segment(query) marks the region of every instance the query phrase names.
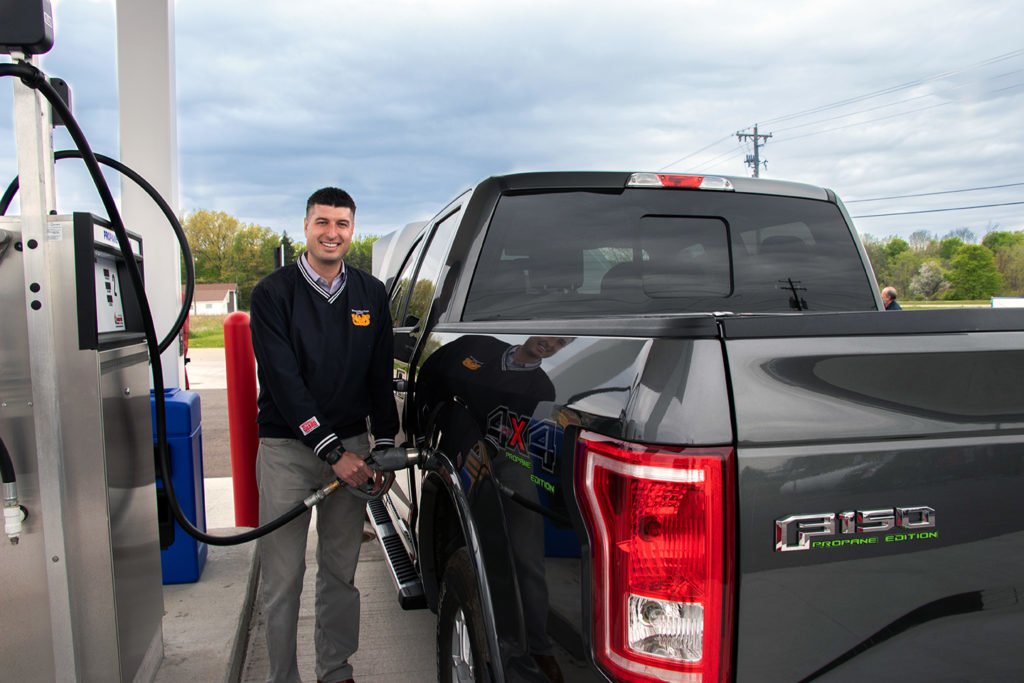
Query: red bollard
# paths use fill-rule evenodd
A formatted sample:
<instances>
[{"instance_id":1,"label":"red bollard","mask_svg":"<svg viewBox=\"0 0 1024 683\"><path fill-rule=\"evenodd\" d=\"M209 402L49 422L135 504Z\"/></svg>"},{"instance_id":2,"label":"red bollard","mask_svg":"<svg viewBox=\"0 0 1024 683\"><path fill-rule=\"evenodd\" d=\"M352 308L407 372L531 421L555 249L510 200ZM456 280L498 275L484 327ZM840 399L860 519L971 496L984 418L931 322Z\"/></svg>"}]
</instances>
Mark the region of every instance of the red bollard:
<instances>
[{"instance_id":1,"label":"red bollard","mask_svg":"<svg viewBox=\"0 0 1024 683\"><path fill-rule=\"evenodd\" d=\"M259 499L256 481L256 462L258 446L256 365L251 336L248 313L237 311L226 316L224 323L224 332L230 452L236 527L257 527L259 523Z\"/></svg>"}]
</instances>

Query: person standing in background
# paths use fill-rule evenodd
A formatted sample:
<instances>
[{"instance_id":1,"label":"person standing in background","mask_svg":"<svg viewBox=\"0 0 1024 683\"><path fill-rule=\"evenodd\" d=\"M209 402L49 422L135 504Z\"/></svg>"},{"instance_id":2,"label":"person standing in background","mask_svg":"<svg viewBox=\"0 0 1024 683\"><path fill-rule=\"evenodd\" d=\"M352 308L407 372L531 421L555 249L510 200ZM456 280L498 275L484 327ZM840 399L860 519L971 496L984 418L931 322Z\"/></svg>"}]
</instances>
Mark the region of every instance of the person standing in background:
<instances>
[{"instance_id":1,"label":"person standing in background","mask_svg":"<svg viewBox=\"0 0 1024 683\"><path fill-rule=\"evenodd\" d=\"M903 310L897 300L897 290L891 286L887 286L882 290L881 295L886 311L896 311Z\"/></svg>"}]
</instances>

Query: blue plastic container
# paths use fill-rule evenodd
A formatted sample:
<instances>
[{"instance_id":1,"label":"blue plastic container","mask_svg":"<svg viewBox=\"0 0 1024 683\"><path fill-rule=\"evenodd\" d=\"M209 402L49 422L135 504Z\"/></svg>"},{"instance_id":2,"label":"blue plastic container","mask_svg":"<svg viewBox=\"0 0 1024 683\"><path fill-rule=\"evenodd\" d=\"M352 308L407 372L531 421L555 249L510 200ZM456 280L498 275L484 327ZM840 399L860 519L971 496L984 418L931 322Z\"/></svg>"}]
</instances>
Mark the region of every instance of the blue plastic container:
<instances>
[{"instance_id":1,"label":"blue plastic container","mask_svg":"<svg viewBox=\"0 0 1024 683\"><path fill-rule=\"evenodd\" d=\"M200 397L197 393L174 388L165 390L165 409L170 456L171 482L180 506L193 525L201 530L206 531L201 425ZM164 585L197 582L207 559L208 545L199 542L185 532L172 516L159 466L157 466L156 479L161 546L162 577ZM155 398L151 391L151 409L154 421L154 445L156 441L155 414Z\"/></svg>"}]
</instances>

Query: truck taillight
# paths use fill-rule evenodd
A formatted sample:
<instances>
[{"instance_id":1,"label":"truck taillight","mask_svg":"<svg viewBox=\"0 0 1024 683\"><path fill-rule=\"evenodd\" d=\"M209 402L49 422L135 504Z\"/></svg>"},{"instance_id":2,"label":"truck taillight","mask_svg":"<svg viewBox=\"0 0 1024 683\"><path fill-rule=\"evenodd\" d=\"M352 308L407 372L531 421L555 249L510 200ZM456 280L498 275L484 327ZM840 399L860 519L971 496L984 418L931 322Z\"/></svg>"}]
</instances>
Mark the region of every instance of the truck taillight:
<instances>
[{"instance_id":1,"label":"truck taillight","mask_svg":"<svg viewBox=\"0 0 1024 683\"><path fill-rule=\"evenodd\" d=\"M591 542L594 606L593 642L596 661L614 680L630 682L665 681L712 683L728 680L731 657L731 565L724 556L732 544L731 448L688 448L675 450L625 443L584 431L577 442L576 489Z\"/></svg>"}]
</instances>

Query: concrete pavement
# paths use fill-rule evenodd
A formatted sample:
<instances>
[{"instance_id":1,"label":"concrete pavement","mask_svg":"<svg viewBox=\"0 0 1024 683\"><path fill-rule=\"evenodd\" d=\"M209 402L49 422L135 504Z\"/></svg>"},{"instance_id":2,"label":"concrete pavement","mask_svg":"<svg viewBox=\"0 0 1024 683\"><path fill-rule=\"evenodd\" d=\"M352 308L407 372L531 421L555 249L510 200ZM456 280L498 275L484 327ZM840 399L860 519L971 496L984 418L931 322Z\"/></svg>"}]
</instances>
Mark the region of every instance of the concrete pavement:
<instances>
[{"instance_id":1,"label":"concrete pavement","mask_svg":"<svg viewBox=\"0 0 1024 683\"><path fill-rule=\"evenodd\" d=\"M164 586L164 658L156 678L156 683L256 683L265 680L266 666L265 634L258 592L258 561L254 542L236 546L209 546L206 565L197 583ZM434 649L435 616L427 610L407 612L400 609L380 546L373 540L364 544L355 580L362 596L360 649L353 658L356 679L362 682L397 683L432 680L437 676ZM221 475L229 474L224 357L224 349L191 349L187 369L191 389L199 393L202 415L207 528L221 536L245 530L234 528L232 481L229 476L210 476L212 470ZM305 681L314 681L312 636L315 569L315 527L312 523L298 633L300 673Z\"/></svg>"}]
</instances>

